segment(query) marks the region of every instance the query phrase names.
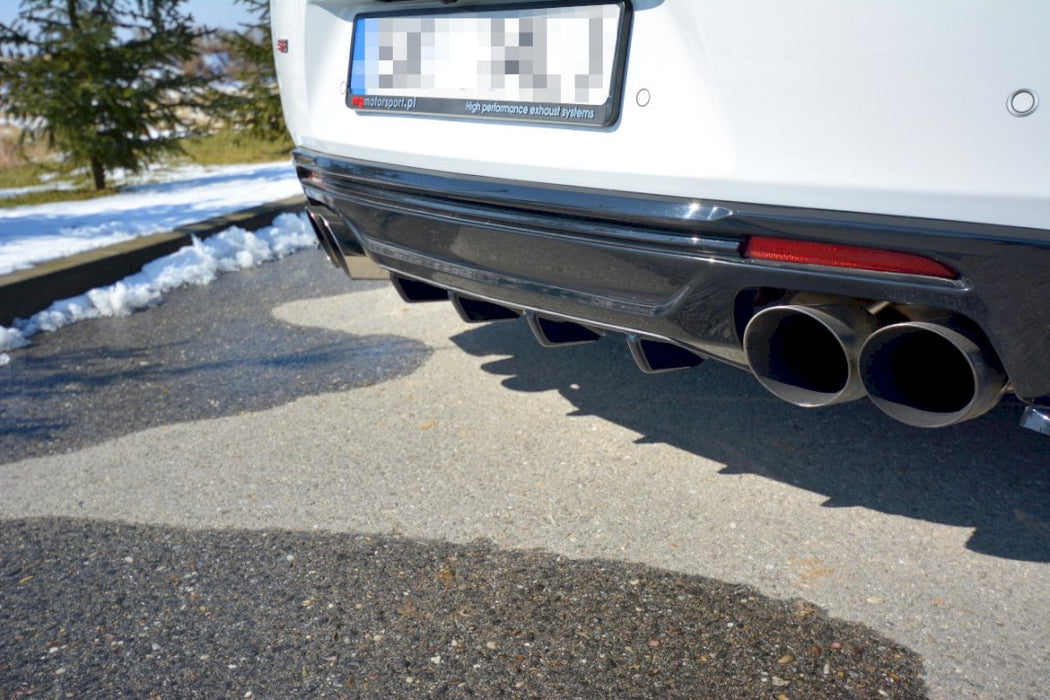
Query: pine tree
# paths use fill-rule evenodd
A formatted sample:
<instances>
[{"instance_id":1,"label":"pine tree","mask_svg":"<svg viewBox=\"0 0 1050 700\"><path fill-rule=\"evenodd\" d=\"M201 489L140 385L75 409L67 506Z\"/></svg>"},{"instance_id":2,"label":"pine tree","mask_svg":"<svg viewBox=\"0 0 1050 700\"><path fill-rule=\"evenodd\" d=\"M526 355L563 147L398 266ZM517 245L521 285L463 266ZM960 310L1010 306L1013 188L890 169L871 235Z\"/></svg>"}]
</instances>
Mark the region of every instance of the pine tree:
<instances>
[{"instance_id":1,"label":"pine tree","mask_svg":"<svg viewBox=\"0 0 1050 700\"><path fill-rule=\"evenodd\" d=\"M207 31L193 27L192 17L179 11L182 0L23 0L19 17L11 26L0 24L0 86L0 106L24 124L25 136L47 139L49 146L60 149L74 164L90 166L95 189L105 189L107 173L118 167L135 173L166 152L177 151L180 132L189 127L194 108L200 107L205 78L185 75L181 66L194 55L195 39Z\"/></svg>"},{"instance_id":2,"label":"pine tree","mask_svg":"<svg viewBox=\"0 0 1050 700\"><path fill-rule=\"evenodd\" d=\"M228 33L223 36L230 47L234 67L233 76L237 83L235 88L218 95L214 103L218 113L223 115L234 129L243 131L255 137L271 141L288 140L288 133L284 120L277 85L270 20L269 0L234 0L239 4L244 4L256 21L244 26L244 30L238 33Z\"/></svg>"}]
</instances>

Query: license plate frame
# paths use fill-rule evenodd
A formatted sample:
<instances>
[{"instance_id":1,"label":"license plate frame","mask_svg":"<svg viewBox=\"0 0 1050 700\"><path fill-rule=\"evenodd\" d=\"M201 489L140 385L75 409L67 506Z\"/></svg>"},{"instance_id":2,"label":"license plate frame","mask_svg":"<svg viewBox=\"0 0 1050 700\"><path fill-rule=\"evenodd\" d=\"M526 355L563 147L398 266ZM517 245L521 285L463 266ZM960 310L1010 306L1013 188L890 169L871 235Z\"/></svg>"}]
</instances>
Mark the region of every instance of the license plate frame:
<instances>
[{"instance_id":1,"label":"license plate frame","mask_svg":"<svg viewBox=\"0 0 1050 700\"><path fill-rule=\"evenodd\" d=\"M345 105L359 114L373 113L600 128L609 128L619 120L632 11L629 0L548 2L362 13L354 18ZM476 41L488 30L488 44L451 44L458 31ZM578 44L569 42L586 35L586 50L582 52ZM541 73L552 65L560 70L554 73ZM586 72L569 72L586 63Z\"/></svg>"}]
</instances>

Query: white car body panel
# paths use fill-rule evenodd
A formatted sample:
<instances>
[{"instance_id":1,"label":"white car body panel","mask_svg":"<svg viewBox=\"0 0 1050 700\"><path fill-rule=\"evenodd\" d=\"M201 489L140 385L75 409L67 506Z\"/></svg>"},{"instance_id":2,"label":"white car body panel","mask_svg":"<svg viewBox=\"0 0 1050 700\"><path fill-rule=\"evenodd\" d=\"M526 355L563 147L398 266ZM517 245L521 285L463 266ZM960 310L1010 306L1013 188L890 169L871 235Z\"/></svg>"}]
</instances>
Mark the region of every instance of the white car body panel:
<instances>
[{"instance_id":1,"label":"white car body panel","mask_svg":"<svg viewBox=\"0 0 1050 700\"><path fill-rule=\"evenodd\" d=\"M356 13L439 7L435 2L380 3L357 0L279 0L272 4L273 37L288 41L288 53L278 55L277 70L288 124L297 146L338 156L452 173L640 193L1025 227L1033 240L1050 240L1050 105L1044 103L1027 116L1014 116L1006 106L1012 93L1025 88L1046 102L1050 93L1050 4L1042 0L886 2L873 3L763 0L707 2L674 0L634 2L620 120L612 128L598 129L361 113L348 109L345 94L353 21ZM494 6L502 3L463 1L455 7ZM637 97L645 89L650 99L643 107Z\"/></svg>"}]
</instances>

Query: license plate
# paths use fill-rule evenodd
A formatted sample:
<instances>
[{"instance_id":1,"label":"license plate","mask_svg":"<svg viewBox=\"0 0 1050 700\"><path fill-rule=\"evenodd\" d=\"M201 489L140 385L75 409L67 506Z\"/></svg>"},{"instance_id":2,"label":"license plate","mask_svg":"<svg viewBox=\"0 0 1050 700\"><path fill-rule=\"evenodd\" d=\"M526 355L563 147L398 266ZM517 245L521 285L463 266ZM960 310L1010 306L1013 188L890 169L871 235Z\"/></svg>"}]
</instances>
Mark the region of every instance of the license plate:
<instances>
[{"instance_id":1,"label":"license plate","mask_svg":"<svg viewBox=\"0 0 1050 700\"><path fill-rule=\"evenodd\" d=\"M629 9L625 1L567 5L519 5L482 9L463 9L362 14L355 19L348 81L347 106L361 113L373 112L600 127L610 126L618 119L626 50Z\"/></svg>"}]
</instances>

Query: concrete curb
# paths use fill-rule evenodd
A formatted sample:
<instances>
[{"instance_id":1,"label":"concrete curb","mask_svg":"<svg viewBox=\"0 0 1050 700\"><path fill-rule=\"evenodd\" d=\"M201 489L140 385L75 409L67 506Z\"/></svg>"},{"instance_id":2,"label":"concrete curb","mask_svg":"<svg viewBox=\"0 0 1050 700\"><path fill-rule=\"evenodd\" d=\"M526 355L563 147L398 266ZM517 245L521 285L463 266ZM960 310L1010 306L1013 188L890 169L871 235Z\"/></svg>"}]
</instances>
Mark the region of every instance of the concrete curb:
<instances>
[{"instance_id":1,"label":"concrete curb","mask_svg":"<svg viewBox=\"0 0 1050 700\"><path fill-rule=\"evenodd\" d=\"M42 264L0 276L0 325L10 326L15 318L27 318L51 305L54 301L76 296L94 288L111 284L139 271L149 262L191 244L193 236L203 239L235 226L248 230L255 230L269 225L281 213L298 213L304 211L305 198L301 195L179 227L169 232L157 233Z\"/></svg>"}]
</instances>

